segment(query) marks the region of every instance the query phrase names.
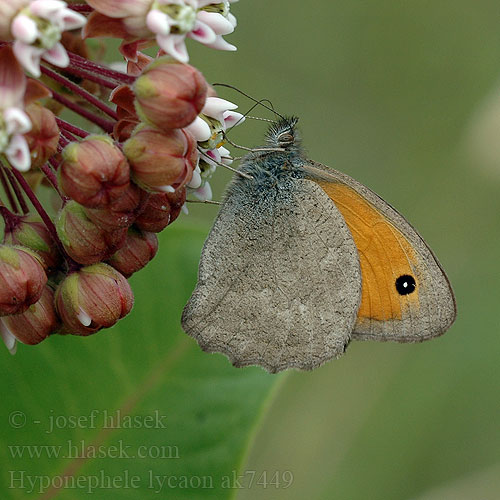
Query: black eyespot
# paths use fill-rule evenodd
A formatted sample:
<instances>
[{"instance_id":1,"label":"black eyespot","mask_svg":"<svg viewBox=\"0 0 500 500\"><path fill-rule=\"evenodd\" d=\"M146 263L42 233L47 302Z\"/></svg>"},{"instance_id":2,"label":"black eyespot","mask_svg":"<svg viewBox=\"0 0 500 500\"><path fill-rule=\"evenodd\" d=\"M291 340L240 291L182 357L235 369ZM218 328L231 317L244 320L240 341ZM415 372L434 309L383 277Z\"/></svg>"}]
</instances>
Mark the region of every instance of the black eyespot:
<instances>
[{"instance_id":1,"label":"black eyespot","mask_svg":"<svg viewBox=\"0 0 500 500\"><path fill-rule=\"evenodd\" d=\"M412 276L408 275L402 275L396 279L395 285L397 292L401 295L406 295L410 294L415 291L416 287L416 281Z\"/></svg>"}]
</instances>

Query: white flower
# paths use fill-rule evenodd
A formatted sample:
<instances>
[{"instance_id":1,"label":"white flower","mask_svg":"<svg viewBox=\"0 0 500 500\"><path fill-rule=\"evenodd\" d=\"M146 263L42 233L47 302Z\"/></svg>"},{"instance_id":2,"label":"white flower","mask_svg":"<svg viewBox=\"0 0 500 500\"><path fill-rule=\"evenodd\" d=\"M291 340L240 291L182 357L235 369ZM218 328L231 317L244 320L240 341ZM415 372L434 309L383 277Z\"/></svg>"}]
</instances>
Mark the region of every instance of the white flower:
<instances>
[{"instance_id":1,"label":"white flower","mask_svg":"<svg viewBox=\"0 0 500 500\"><path fill-rule=\"evenodd\" d=\"M195 171L196 177L195 181L188 184L190 191L198 200L203 201L212 200L212 190L208 181L215 172L218 165L230 165L233 161L228 150L222 146L209 150L204 150L200 147L200 158L199 165Z\"/></svg>"},{"instance_id":2,"label":"white flower","mask_svg":"<svg viewBox=\"0 0 500 500\"><path fill-rule=\"evenodd\" d=\"M200 115L189 125L186 128L205 149L215 149L223 139L223 134L230 128L244 121L244 116L240 113L233 111L238 106L228 101L217 97L208 97Z\"/></svg>"},{"instance_id":3,"label":"white flower","mask_svg":"<svg viewBox=\"0 0 500 500\"><path fill-rule=\"evenodd\" d=\"M15 336L11 332L0 317L0 335L7 348L12 355L16 354L17 346L17 340Z\"/></svg>"},{"instance_id":4,"label":"white flower","mask_svg":"<svg viewBox=\"0 0 500 500\"><path fill-rule=\"evenodd\" d=\"M224 140L224 133L230 128L243 122L245 117L240 113L236 112L237 105L226 100L216 97L208 97L200 115L189 125L185 128L194 136L198 143L198 149L200 153L199 163L194 172L192 180L188 185L192 194L201 201L211 200L212 191L208 181L212 176L218 165L230 165L233 161L229 151L221 144Z\"/></svg>"},{"instance_id":5,"label":"white flower","mask_svg":"<svg viewBox=\"0 0 500 500\"><path fill-rule=\"evenodd\" d=\"M212 190L210 185L209 182L205 182L204 184L197 189L192 192L192 193L198 200L203 201L211 200L212 198Z\"/></svg>"},{"instance_id":6,"label":"white flower","mask_svg":"<svg viewBox=\"0 0 500 500\"><path fill-rule=\"evenodd\" d=\"M29 171L31 164L30 152L26 140L20 131L10 136L8 144L3 147L3 151L11 165L18 170L24 172ZM0 150L2 150L2 144L5 138L4 134L0 130ZM31 124L28 117L26 117L30 127L29 129L20 129L25 132L29 131L31 127Z\"/></svg>"},{"instance_id":7,"label":"white flower","mask_svg":"<svg viewBox=\"0 0 500 500\"><path fill-rule=\"evenodd\" d=\"M236 19L229 11L229 0L218 1L206 0L155 0L146 18L146 24L149 30L155 34L158 45L167 53L181 62L187 63L189 59L184 38L189 37L210 47L222 50L237 50L234 46L226 42L222 37L233 32L236 25Z\"/></svg>"},{"instance_id":8,"label":"white flower","mask_svg":"<svg viewBox=\"0 0 500 500\"><path fill-rule=\"evenodd\" d=\"M30 119L23 109L24 105L23 100L26 88L26 78L22 69L9 46L4 46L0 51L0 153L4 154L12 166L21 171L29 171L31 161L29 148L23 134L31 130L32 125Z\"/></svg>"},{"instance_id":9,"label":"white flower","mask_svg":"<svg viewBox=\"0 0 500 500\"><path fill-rule=\"evenodd\" d=\"M244 121L243 115L234 111L238 106L226 100L216 97L208 97L202 111L203 114L222 123L224 131L233 126L240 120L240 123Z\"/></svg>"},{"instance_id":10,"label":"white flower","mask_svg":"<svg viewBox=\"0 0 500 500\"><path fill-rule=\"evenodd\" d=\"M40 77L40 60L43 59L52 64L59 67L66 67L69 63L69 58L64 47L60 42L61 35L63 31L76 29L82 27L86 22L86 18L80 14L68 8L65 2L58 0L33 0L14 18L11 24L11 32L15 39L13 49L16 57L26 70L36 77Z\"/></svg>"},{"instance_id":11,"label":"white flower","mask_svg":"<svg viewBox=\"0 0 500 500\"><path fill-rule=\"evenodd\" d=\"M211 177L217 166L222 165L231 165L233 161L232 157L230 155L230 151L222 146L209 150L204 150L203 148L199 148L200 154L200 160L203 164L201 168L202 172L202 178L207 178Z\"/></svg>"},{"instance_id":12,"label":"white flower","mask_svg":"<svg viewBox=\"0 0 500 500\"><path fill-rule=\"evenodd\" d=\"M185 127L195 138L197 142L204 142L210 139L211 135L211 130L209 125L199 114L191 124Z\"/></svg>"},{"instance_id":13,"label":"white flower","mask_svg":"<svg viewBox=\"0 0 500 500\"><path fill-rule=\"evenodd\" d=\"M230 165L233 163L233 159L229 150L222 146L218 148L219 155L220 153L221 158L220 162L225 165ZM236 1L238 0L234 0L232 1Z\"/></svg>"},{"instance_id":14,"label":"white flower","mask_svg":"<svg viewBox=\"0 0 500 500\"><path fill-rule=\"evenodd\" d=\"M191 181L187 184L187 187L192 189L196 189L200 187L202 182L201 175L201 171L199 166L198 164L193 172L193 173Z\"/></svg>"}]
</instances>

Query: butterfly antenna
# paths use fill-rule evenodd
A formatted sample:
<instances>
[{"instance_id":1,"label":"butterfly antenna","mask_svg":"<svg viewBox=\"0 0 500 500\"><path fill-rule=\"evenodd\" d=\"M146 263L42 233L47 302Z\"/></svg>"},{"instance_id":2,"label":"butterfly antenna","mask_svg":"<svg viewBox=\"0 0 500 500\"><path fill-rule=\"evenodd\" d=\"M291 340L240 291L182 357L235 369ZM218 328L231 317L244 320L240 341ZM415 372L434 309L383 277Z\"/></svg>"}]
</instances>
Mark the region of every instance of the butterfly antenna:
<instances>
[{"instance_id":1,"label":"butterfly antenna","mask_svg":"<svg viewBox=\"0 0 500 500\"><path fill-rule=\"evenodd\" d=\"M202 200L186 199L186 202L193 203L207 204L216 205L221 205L222 203L217 201L211 200Z\"/></svg>"},{"instance_id":2,"label":"butterfly antenna","mask_svg":"<svg viewBox=\"0 0 500 500\"><path fill-rule=\"evenodd\" d=\"M258 100L237 88L231 85L222 83L213 83L212 86L220 86L232 89L238 92L256 103L231 127L231 130L247 116L255 108L260 105L266 109L272 112L276 115L282 119L286 119L282 115L275 111L272 104L268 99L264 99ZM226 133L224 133L224 139L230 144L234 147L247 151L252 152L269 151L273 152L280 151L286 151L282 148L250 148L239 145L230 140ZM261 118L251 117L256 119L260 119L264 121L269 121L272 123L277 123L274 121ZM264 102L268 102L269 106L265 106Z\"/></svg>"},{"instance_id":3,"label":"butterfly antenna","mask_svg":"<svg viewBox=\"0 0 500 500\"><path fill-rule=\"evenodd\" d=\"M269 122L274 123L276 123L276 121L262 118L252 117L249 116L249 113L253 111L257 106L262 105L263 102L269 102L272 107L272 103L267 99L261 99L263 100L256 101L256 102L247 112L242 115L240 119L233 124L231 128L232 129L235 127L246 118L251 118L255 119Z\"/></svg>"},{"instance_id":4,"label":"butterfly antenna","mask_svg":"<svg viewBox=\"0 0 500 500\"><path fill-rule=\"evenodd\" d=\"M269 119L265 118L252 116L248 115L246 115L246 118L262 121L268 122L273 124L277 122L274 120Z\"/></svg>"},{"instance_id":5,"label":"butterfly antenna","mask_svg":"<svg viewBox=\"0 0 500 500\"><path fill-rule=\"evenodd\" d=\"M213 83L212 86L220 86L224 87L229 88L238 92L256 103L256 105L260 105L272 112L278 116L282 119L284 119L284 117L273 109L272 104L271 102L269 106L265 106L264 102L270 102L270 101L266 99L260 100L258 100L237 88L237 87L228 84L220 83Z\"/></svg>"},{"instance_id":6,"label":"butterfly antenna","mask_svg":"<svg viewBox=\"0 0 500 500\"><path fill-rule=\"evenodd\" d=\"M287 151L283 148L250 148L243 146L237 144L232 141L225 135L224 134L225 141L232 145L233 147L247 151L252 152L264 152L268 151L273 152L283 152Z\"/></svg>"}]
</instances>

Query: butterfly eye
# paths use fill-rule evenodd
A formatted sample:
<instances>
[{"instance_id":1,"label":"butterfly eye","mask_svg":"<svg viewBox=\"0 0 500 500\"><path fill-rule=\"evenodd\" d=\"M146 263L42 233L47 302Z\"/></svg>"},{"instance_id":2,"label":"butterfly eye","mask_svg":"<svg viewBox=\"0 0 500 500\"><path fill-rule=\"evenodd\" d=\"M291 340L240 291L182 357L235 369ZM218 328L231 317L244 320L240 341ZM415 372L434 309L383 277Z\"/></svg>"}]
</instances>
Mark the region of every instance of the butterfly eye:
<instances>
[{"instance_id":1,"label":"butterfly eye","mask_svg":"<svg viewBox=\"0 0 500 500\"><path fill-rule=\"evenodd\" d=\"M416 288L416 281L412 276L408 275L402 275L396 279L395 285L397 292L401 295L406 295L410 294L414 292Z\"/></svg>"},{"instance_id":2,"label":"butterfly eye","mask_svg":"<svg viewBox=\"0 0 500 500\"><path fill-rule=\"evenodd\" d=\"M287 132L286 132L282 134L281 134L278 139L279 143L284 144L288 144L293 143L294 139L293 135L291 133Z\"/></svg>"}]
</instances>

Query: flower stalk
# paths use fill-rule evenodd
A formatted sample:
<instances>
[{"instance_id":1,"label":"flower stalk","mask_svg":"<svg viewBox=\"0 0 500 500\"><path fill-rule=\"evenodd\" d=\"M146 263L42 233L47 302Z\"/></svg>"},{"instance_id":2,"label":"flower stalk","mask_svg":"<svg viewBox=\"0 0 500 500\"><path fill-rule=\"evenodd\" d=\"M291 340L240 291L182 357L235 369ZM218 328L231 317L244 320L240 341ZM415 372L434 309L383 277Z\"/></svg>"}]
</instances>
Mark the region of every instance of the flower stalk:
<instances>
[{"instance_id":1,"label":"flower stalk","mask_svg":"<svg viewBox=\"0 0 500 500\"><path fill-rule=\"evenodd\" d=\"M85 118L90 122L98 126L104 131L108 133L111 133L113 129L113 122L105 119L88 110L77 104L68 98L57 92L52 91L52 98L74 112Z\"/></svg>"},{"instance_id":2,"label":"flower stalk","mask_svg":"<svg viewBox=\"0 0 500 500\"><path fill-rule=\"evenodd\" d=\"M22 214L27 214L29 211L29 209L18 183L15 178L13 172L9 169L2 165L2 167L5 171L8 178L11 186L16 196L17 202L19 203Z\"/></svg>"},{"instance_id":3,"label":"flower stalk","mask_svg":"<svg viewBox=\"0 0 500 500\"><path fill-rule=\"evenodd\" d=\"M69 123L66 121L56 117L56 121L60 129L69 132L74 135L78 137L83 138L87 137L90 133L74 125Z\"/></svg>"},{"instance_id":4,"label":"flower stalk","mask_svg":"<svg viewBox=\"0 0 500 500\"><path fill-rule=\"evenodd\" d=\"M0 204L0 214L4 220L5 226L5 233L14 230L19 224L20 220L21 220L19 216L15 214L10 211L2 204Z\"/></svg>"},{"instance_id":5,"label":"flower stalk","mask_svg":"<svg viewBox=\"0 0 500 500\"><path fill-rule=\"evenodd\" d=\"M3 166L0 166L0 181L8 200L10 206L13 211L17 213L20 211L18 207L12 191L12 188L5 173Z\"/></svg>"},{"instance_id":6,"label":"flower stalk","mask_svg":"<svg viewBox=\"0 0 500 500\"><path fill-rule=\"evenodd\" d=\"M118 119L115 111L94 96L90 93L67 78L43 65L41 67L41 72L51 78L56 82L62 85L72 92L73 94L81 97L97 108L102 111L114 120Z\"/></svg>"},{"instance_id":7,"label":"flower stalk","mask_svg":"<svg viewBox=\"0 0 500 500\"><path fill-rule=\"evenodd\" d=\"M67 253L58 236L54 223L31 188L29 184L20 172L15 169L12 169L12 173L21 186L23 190L34 207L36 211L46 226L53 240L66 261L69 268L73 268L76 269L80 267Z\"/></svg>"},{"instance_id":8,"label":"flower stalk","mask_svg":"<svg viewBox=\"0 0 500 500\"><path fill-rule=\"evenodd\" d=\"M83 76L82 73L84 73L86 78L91 79L92 74L97 78L102 78L107 80L105 85L113 85L109 88L113 88L120 84L132 85L135 81L135 77L126 74L86 59L74 53L69 53L70 65L65 71L72 72L80 71L80 74L74 73L77 76Z\"/></svg>"}]
</instances>

